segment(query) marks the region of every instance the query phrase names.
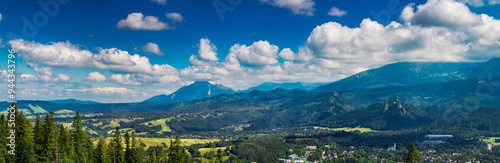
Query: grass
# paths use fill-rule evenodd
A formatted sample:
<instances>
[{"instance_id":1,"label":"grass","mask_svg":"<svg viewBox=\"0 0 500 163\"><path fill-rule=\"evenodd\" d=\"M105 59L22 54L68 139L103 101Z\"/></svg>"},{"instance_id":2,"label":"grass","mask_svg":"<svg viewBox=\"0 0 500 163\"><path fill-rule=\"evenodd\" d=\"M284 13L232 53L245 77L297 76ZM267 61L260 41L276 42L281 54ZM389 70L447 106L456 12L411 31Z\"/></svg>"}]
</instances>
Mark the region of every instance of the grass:
<instances>
[{"instance_id":1,"label":"grass","mask_svg":"<svg viewBox=\"0 0 500 163\"><path fill-rule=\"evenodd\" d=\"M38 105L34 106L30 104L28 104L28 107L32 110L34 114L41 113L48 113L48 112L39 106Z\"/></svg>"},{"instance_id":2,"label":"grass","mask_svg":"<svg viewBox=\"0 0 500 163\"><path fill-rule=\"evenodd\" d=\"M220 148L223 152L226 148L227 147L219 147L215 148L199 148L199 150L201 154L201 155L205 155L204 154L213 150L214 150L215 153L217 153L217 152Z\"/></svg>"},{"instance_id":3,"label":"grass","mask_svg":"<svg viewBox=\"0 0 500 163\"><path fill-rule=\"evenodd\" d=\"M172 131L168 125L166 125L166 122L171 120L173 119L171 116L170 118L166 118L162 119L154 120L147 122L141 124L146 125L150 126L148 127L156 126L160 125L162 128L161 130L156 133L168 132L172 132ZM152 125L149 125L150 124Z\"/></svg>"},{"instance_id":4,"label":"grass","mask_svg":"<svg viewBox=\"0 0 500 163\"><path fill-rule=\"evenodd\" d=\"M170 145L170 141L175 141L175 139L163 138L136 138L138 139L146 145L145 149L146 148L147 149L151 146L162 146L162 143L164 143L168 146ZM218 139L180 139L181 141L182 146L190 146L194 144L203 144L208 143L221 141ZM106 138L107 142L109 142L112 138L113 137L110 137ZM97 144L97 138L96 138L94 139L93 140L94 144ZM123 144L125 143L124 140L123 136L122 138Z\"/></svg>"},{"instance_id":5,"label":"grass","mask_svg":"<svg viewBox=\"0 0 500 163\"><path fill-rule=\"evenodd\" d=\"M490 144L497 146L495 145L500 145L500 143L495 143L495 140L500 140L500 137L493 137L486 139L482 139L482 142L487 143L492 143Z\"/></svg>"},{"instance_id":6,"label":"grass","mask_svg":"<svg viewBox=\"0 0 500 163\"><path fill-rule=\"evenodd\" d=\"M74 111L65 109L61 109L63 110L59 110L53 113L57 114L69 114L74 113Z\"/></svg>"},{"instance_id":7,"label":"grass","mask_svg":"<svg viewBox=\"0 0 500 163\"><path fill-rule=\"evenodd\" d=\"M378 132L378 131L370 129L371 128L367 128L359 127L359 126L355 128L346 127L338 128L330 128L314 126L315 129L331 130L334 131L349 131L347 132L359 131L363 133L364 132Z\"/></svg>"},{"instance_id":8,"label":"grass","mask_svg":"<svg viewBox=\"0 0 500 163\"><path fill-rule=\"evenodd\" d=\"M201 157L200 160L201 163L208 163L215 162L216 158L216 157L212 160L206 159L208 158ZM223 161L224 161L230 158L228 157L230 156L223 156Z\"/></svg>"}]
</instances>

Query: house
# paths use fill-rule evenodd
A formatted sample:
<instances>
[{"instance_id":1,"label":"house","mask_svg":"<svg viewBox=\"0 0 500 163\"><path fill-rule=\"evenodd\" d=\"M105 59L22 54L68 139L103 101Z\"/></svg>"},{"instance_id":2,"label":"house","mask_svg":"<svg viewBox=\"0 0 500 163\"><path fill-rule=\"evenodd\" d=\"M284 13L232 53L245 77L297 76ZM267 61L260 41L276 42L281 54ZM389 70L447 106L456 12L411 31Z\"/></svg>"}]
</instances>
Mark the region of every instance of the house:
<instances>
[{"instance_id":1,"label":"house","mask_svg":"<svg viewBox=\"0 0 500 163\"><path fill-rule=\"evenodd\" d=\"M325 148L330 148L330 145L325 145Z\"/></svg>"},{"instance_id":2,"label":"house","mask_svg":"<svg viewBox=\"0 0 500 163\"><path fill-rule=\"evenodd\" d=\"M389 147L388 146L387 151L396 151L396 144L395 142L393 147Z\"/></svg>"},{"instance_id":3,"label":"house","mask_svg":"<svg viewBox=\"0 0 500 163\"><path fill-rule=\"evenodd\" d=\"M453 135L436 135L428 134L424 136L425 138L432 139L448 138L453 138Z\"/></svg>"},{"instance_id":4,"label":"house","mask_svg":"<svg viewBox=\"0 0 500 163\"><path fill-rule=\"evenodd\" d=\"M490 143L487 144L487 149L490 151L492 151L492 144Z\"/></svg>"}]
</instances>

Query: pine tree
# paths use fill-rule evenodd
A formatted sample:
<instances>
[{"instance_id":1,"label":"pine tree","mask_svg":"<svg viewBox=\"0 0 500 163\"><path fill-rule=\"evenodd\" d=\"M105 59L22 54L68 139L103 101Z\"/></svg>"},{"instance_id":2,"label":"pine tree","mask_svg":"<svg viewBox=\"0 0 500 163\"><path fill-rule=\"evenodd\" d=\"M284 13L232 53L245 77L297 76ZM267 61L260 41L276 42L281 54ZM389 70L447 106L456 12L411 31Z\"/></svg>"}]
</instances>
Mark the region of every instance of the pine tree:
<instances>
[{"instance_id":1,"label":"pine tree","mask_svg":"<svg viewBox=\"0 0 500 163\"><path fill-rule=\"evenodd\" d=\"M138 142L135 137L135 133L133 130L131 133L131 138L130 161L135 163L140 162L142 162L142 153L140 153L138 145L139 145Z\"/></svg>"},{"instance_id":2,"label":"pine tree","mask_svg":"<svg viewBox=\"0 0 500 163\"><path fill-rule=\"evenodd\" d=\"M181 163L185 161L185 156L187 155L183 147L181 146L181 142L178 136L176 136L176 138L174 142L172 143L171 141L170 152L168 156L168 162L171 163Z\"/></svg>"},{"instance_id":3,"label":"pine tree","mask_svg":"<svg viewBox=\"0 0 500 163\"><path fill-rule=\"evenodd\" d=\"M106 141L104 136L101 136L98 141L98 143L95 150L93 150L94 162L97 163L107 163L111 162L111 160L108 155L106 151L107 145Z\"/></svg>"},{"instance_id":4,"label":"pine tree","mask_svg":"<svg viewBox=\"0 0 500 163\"><path fill-rule=\"evenodd\" d=\"M7 121L4 115L2 113L0 116L0 163L5 163L9 154L7 152L7 145L9 140L7 139L8 135L10 132L7 128Z\"/></svg>"},{"instance_id":5,"label":"pine tree","mask_svg":"<svg viewBox=\"0 0 500 163\"><path fill-rule=\"evenodd\" d=\"M223 153L221 149L218 149L217 154L217 161L220 163L224 163L223 160Z\"/></svg>"},{"instance_id":6,"label":"pine tree","mask_svg":"<svg viewBox=\"0 0 500 163\"><path fill-rule=\"evenodd\" d=\"M73 151L74 153L72 157L71 158L76 162L84 162L84 156L85 152L83 143L84 141L84 137L85 133L84 133L82 124L81 123L81 115L77 112L72 123L73 128L71 132L72 141Z\"/></svg>"},{"instance_id":7,"label":"pine tree","mask_svg":"<svg viewBox=\"0 0 500 163\"><path fill-rule=\"evenodd\" d=\"M54 112L51 111L51 112L46 115L43 130L44 128L44 141L42 146L44 151L45 151L46 161L47 159L50 163L51 162L55 161L56 152L55 154L56 146L56 138L55 121L53 117L54 117Z\"/></svg>"},{"instance_id":8,"label":"pine tree","mask_svg":"<svg viewBox=\"0 0 500 163\"><path fill-rule=\"evenodd\" d=\"M70 157L72 153L73 147L71 142L71 137L67 128L65 128L62 124L58 124L58 132L57 141L58 151L57 156L58 160L61 160L58 162L66 162Z\"/></svg>"},{"instance_id":9,"label":"pine tree","mask_svg":"<svg viewBox=\"0 0 500 163\"><path fill-rule=\"evenodd\" d=\"M404 158L404 162L407 163L421 162L422 160L423 159L419 156L418 151L416 148L416 147L412 141L407 148L408 149L408 153Z\"/></svg>"},{"instance_id":10,"label":"pine tree","mask_svg":"<svg viewBox=\"0 0 500 163\"><path fill-rule=\"evenodd\" d=\"M127 131L125 135L124 135L126 147L125 148L125 162L128 163L133 163L132 160L132 158L131 153L132 155L131 145L129 132Z\"/></svg>"},{"instance_id":11,"label":"pine tree","mask_svg":"<svg viewBox=\"0 0 500 163\"><path fill-rule=\"evenodd\" d=\"M25 117L23 112L19 112L18 106L14 103L11 105L16 105L15 108L15 132L16 140L15 147L16 145L15 158L15 162L30 163L35 162L34 157L34 149L32 135L32 127L30 121Z\"/></svg>"},{"instance_id":12,"label":"pine tree","mask_svg":"<svg viewBox=\"0 0 500 163\"><path fill-rule=\"evenodd\" d=\"M40 115L39 114L36 118L35 122L35 126L33 131L34 137L33 136L34 142L34 151L35 155L34 155L36 163L37 162L46 162L47 160L46 154L44 149L43 146L45 134L44 131L44 125L41 119Z\"/></svg>"},{"instance_id":13,"label":"pine tree","mask_svg":"<svg viewBox=\"0 0 500 163\"><path fill-rule=\"evenodd\" d=\"M157 163L156 152L154 148L150 148L150 152L149 161L147 162L152 163Z\"/></svg>"},{"instance_id":14,"label":"pine tree","mask_svg":"<svg viewBox=\"0 0 500 163\"><path fill-rule=\"evenodd\" d=\"M123 153L122 155L123 148L121 143L122 143L121 135L120 132L119 127L116 127L116 129L112 140L110 143L111 150L110 148L111 153L110 156L113 163L121 163L123 159Z\"/></svg>"}]
</instances>

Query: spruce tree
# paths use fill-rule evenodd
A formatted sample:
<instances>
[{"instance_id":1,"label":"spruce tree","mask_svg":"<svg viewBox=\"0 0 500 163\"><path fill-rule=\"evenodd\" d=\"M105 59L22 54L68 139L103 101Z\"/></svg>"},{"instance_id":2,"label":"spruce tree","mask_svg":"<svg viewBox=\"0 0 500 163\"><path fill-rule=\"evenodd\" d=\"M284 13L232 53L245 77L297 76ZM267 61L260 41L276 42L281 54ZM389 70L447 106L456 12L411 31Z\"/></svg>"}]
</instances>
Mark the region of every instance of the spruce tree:
<instances>
[{"instance_id":1,"label":"spruce tree","mask_svg":"<svg viewBox=\"0 0 500 163\"><path fill-rule=\"evenodd\" d=\"M116 128L112 141L110 142L111 150L111 154L110 156L113 163L121 163L123 159L123 153L122 155L123 148L121 143L122 143L121 135L120 132L119 127L116 127Z\"/></svg>"},{"instance_id":2,"label":"spruce tree","mask_svg":"<svg viewBox=\"0 0 500 163\"><path fill-rule=\"evenodd\" d=\"M140 162L142 162L142 156L142 154L140 153L138 145L139 145L138 142L135 137L135 133L133 130L131 133L131 138L130 157L130 161L135 163Z\"/></svg>"},{"instance_id":3,"label":"spruce tree","mask_svg":"<svg viewBox=\"0 0 500 163\"><path fill-rule=\"evenodd\" d=\"M5 163L7 160L8 155L11 155L7 153L7 145L9 140L7 138L10 133L10 132L7 128L8 126L7 121L4 115L2 113L0 116L0 163Z\"/></svg>"},{"instance_id":4,"label":"spruce tree","mask_svg":"<svg viewBox=\"0 0 500 163\"><path fill-rule=\"evenodd\" d=\"M95 163L107 163L111 162L111 160L108 155L107 152L106 147L107 149L107 144L104 136L100 136L95 150L93 150L93 154L94 160Z\"/></svg>"},{"instance_id":5,"label":"spruce tree","mask_svg":"<svg viewBox=\"0 0 500 163\"><path fill-rule=\"evenodd\" d=\"M131 148L131 144L129 132L127 131L124 136L125 140L126 147L125 148L125 162L128 163L133 163L132 160L132 155L131 157L132 152Z\"/></svg>"},{"instance_id":6,"label":"spruce tree","mask_svg":"<svg viewBox=\"0 0 500 163\"><path fill-rule=\"evenodd\" d=\"M44 129L44 141L42 146L45 153L46 159L47 160L50 162L56 161L55 160L56 152L55 154L56 146L56 138L55 121L53 117L54 117L54 112L51 111L51 112L46 115L43 129Z\"/></svg>"},{"instance_id":7,"label":"spruce tree","mask_svg":"<svg viewBox=\"0 0 500 163\"><path fill-rule=\"evenodd\" d=\"M23 112L19 112L18 106L14 103L11 105L15 105L15 137L16 142L15 145L16 149L15 154L15 162L24 163L30 163L35 162L34 157L34 148L32 136L32 126L30 122L25 116Z\"/></svg>"},{"instance_id":8,"label":"spruce tree","mask_svg":"<svg viewBox=\"0 0 500 163\"><path fill-rule=\"evenodd\" d=\"M404 162L407 163L421 162L422 160L423 159L419 156L418 151L416 148L416 147L412 141L407 148L408 149L408 153L404 158Z\"/></svg>"},{"instance_id":9,"label":"spruce tree","mask_svg":"<svg viewBox=\"0 0 500 163\"><path fill-rule=\"evenodd\" d=\"M72 128L71 134L73 150L73 155L71 158L76 162L84 162L84 155L86 151L84 149L84 134L83 127L81 123L81 115L77 112L72 123L73 130Z\"/></svg>"},{"instance_id":10,"label":"spruce tree","mask_svg":"<svg viewBox=\"0 0 500 163\"><path fill-rule=\"evenodd\" d=\"M150 148L150 152L149 161L147 162L152 163L157 163L156 152L154 148Z\"/></svg>"},{"instance_id":11,"label":"spruce tree","mask_svg":"<svg viewBox=\"0 0 500 163\"><path fill-rule=\"evenodd\" d=\"M57 157L59 161L60 162L64 162L67 160L69 160L72 153L73 147L71 142L71 137L69 132L67 128L65 128L62 124L58 124L58 132L57 140L58 150Z\"/></svg>"},{"instance_id":12,"label":"spruce tree","mask_svg":"<svg viewBox=\"0 0 500 163\"><path fill-rule=\"evenodd\" d=\"M42 121L41 122L41 117L39 114L37 117L36 115L35 126L33 131L34 137L33 136L34 142L34 151L35 155L34 155L36 163L37 162L46 162L47 160L46 154L44 149L43 146L44 142L45 142L44 138L45 136L44 125Z\"/></svg>"},{"instance_id":13,"label":"spruce tree","mask_svg":"<svg viewBox=\"0 0 500 163\"><path fill-rule=\"evenodd\" d=\"M181 142L178 136L176 136L176 138L174 142L172 143L171 141L170 152L168 156L168 162L171 163L181 163L185 161L185 156L187 155L185 151L181 145Z\"/></svg>"}]
</instances>

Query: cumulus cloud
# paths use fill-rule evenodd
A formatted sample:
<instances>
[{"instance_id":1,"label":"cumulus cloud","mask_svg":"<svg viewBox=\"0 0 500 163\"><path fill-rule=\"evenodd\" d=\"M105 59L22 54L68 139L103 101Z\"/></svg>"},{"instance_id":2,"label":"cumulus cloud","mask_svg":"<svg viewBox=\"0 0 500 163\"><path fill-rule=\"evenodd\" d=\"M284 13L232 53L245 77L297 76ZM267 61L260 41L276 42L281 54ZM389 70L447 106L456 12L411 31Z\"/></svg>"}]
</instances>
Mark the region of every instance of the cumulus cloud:
<instances>
[{"instance_id":1,"label":"cumulus cloud","mask_svg":"<svg viewBox=\"0 0 500 163\"><path fill-rule=\"evenodd\" d=\"M278 59L278 50L279 50L278 46L270 44L268 41L261 41L263 40L255 42L249 46L237 44L233 45L230 49L230 52L226 58L227 61L235 63L239 63L240 62L246 65L253 66L262 66L272 64L277 64L278 62L277 57Z\"/></svg>"},{"instance_id":2,"label":"cumulus cloud","mask_svg":"<svg viewBox=\"0 0 500 163\"><path fill-rule=\"evenodd\" d=\"M417 6L418 11L414 12L414 4L411 4L405 7L401 14L400 19L406 23L410 23L413 25L436 26L457 27L470 26L475 25L480 22L480 17L470 11L468 7L462 3L457 2L453 0L429 0L428 2L422 5Z\"/></svg>"},{"instance_id":3,"label":"cumulus cloud","mask_svg":"<svg viewBox=\"0 0 500 163\"><path fill-rule=\"evenodd\" d=\"M160 5L166 5L167 4L167 0L152 0L150 1L155 2L159 4Z\"/></svg>"},{"instance_id":4,"label":"cumulus cloud","mask_svg":"<svg viewBox=\"0 0 500 163\"><path fill-rule=\"evenodd\" d=\"M96 71L89 73L87 77L83 79L86 81L89 81L102 82L106 80L106 76L105 76L97 71Z\"/></svg>"},{"instance_id":5,"label":"cumulus cloud","mask_svg":"<svg viewBox=\"0 0 500 163\"><path fill-rule=\"evenodd\" d=\"M295 58L296 54L289 48L286 48L282 50L279 54L280 57L286 60L291 60L291 61L295 60Z\"/></svg>"},{"instance_id":6,"label":"cumulus cloud","mask_svg":"<svg viewBox=\"0 0 500 163\"><path fill-rule=\"evenodd\" d=\"M208 38L201 38L198 47L199 47L198 51L198 55L191 55L190 59L189 57L189 62L193 65L201 65L205 66L210 65L215 63L212 63L219 60L219 58L217 56L216 50L217 50L216 46L212 43L210 41Z\"/></svg>"},{"instance_id":7,"label":"cumulus cloud","mask_svg":"<svg viewBox=\"0 0 500 163\"><path fill-rule=\"evenodd\" d=\"M185 21L182 15L178 13L172 12L173 13L168 13L167 12L166 17L169 19L174 23L184 22Z\"/></svg>"},{"instance_id":8,"label":"cumulus cloud","mask_svg":"<svg viewBox=\"0 0 500 163\"><path fill-rule=\"evenodd\" d=\"M315 6L315 2L312 0L258 0L262 3L270 4L270 5L282 8L286 8L291 10L294 14L301 15L313 16L313 12L315 11L314 4Z\"/></svg>"},{"instance_id":9,"label":"cumulus cloud","mask_svg":"<svg viewBox=\"0 0 500 163\"><path fill-rule=\"evenodd\" d=\"M58 77L53 79L54 82L67 82L72 78L68 76L69 75L63 74L58 74Z\"/></svg>"},{"instance_id":10,"label":"cumulus cloud","mask_svg":"<svg viewBox=\"0 0 500 163\"><path fill-rule=\"evenodd\" d=\"M134 30L132 31L139 30L151 30L158 31L165 30L170 28L169 24L160 21L158 17L152 16L145 16L141 13L132 13L128 15L126 19L123 19L118 22L117 27L118 29L127 30Z\"/></svg>"},{"instance_id":11,"label":"cumulus cloud","mask_svg":"<svg viewBox=\"0 0 500 163\"><path fill-rule=\"evenodd\" d=\"M40 80L35 76L31 74L21 74L20 77L20 81L23 82L36 82Z\"/></svg>"},{"instance_id":12,"label":"cumulus cloud","mask_svg":"<svg viewBox=\"0 0 500 163\"><path fill-rule=\"evenodd\" d=\"M157 44L150 42L145 45L141 46L141 47L144 52L155 54L161 56L166 54L161 50Z\"/></svg>"},{"instance_id":13,"label":"cumulus cloud","mask_svg":"<svg viewBox=\"0 0 500 163\"><path fill-rule=\"evenodd\" d=\"M112 81L116 82L120 84L127 85L141 85L141 83L137 81L136 82L135 75L127 74L124 75L120 74L113 74L109 79Z\"/></svg>"},{"instance_id":14,"label":"cumulus cloud","mask_svg":"<svg viewBox=\"0 0 500 163\"><path fill-rule=\"evenodd\" d=\"M470 5L476 7L482 7L486 5L491 5L500 4L500 1L498 0L459 0L459 2L463 2L462 3Z\"/></svg>"},{"instance_id":15,"label":"cumulus cloud","mask_svg":"<svg viewBox=\"0 0 500 163\"><path fill-rule=\"evenodd\" d=\"M340 10L340 9L336 7L333 7L329 10L328 15L332 16L336 16L339 17L347 15L347 11L343 10Z\"/></svg>"}]
</instances>

